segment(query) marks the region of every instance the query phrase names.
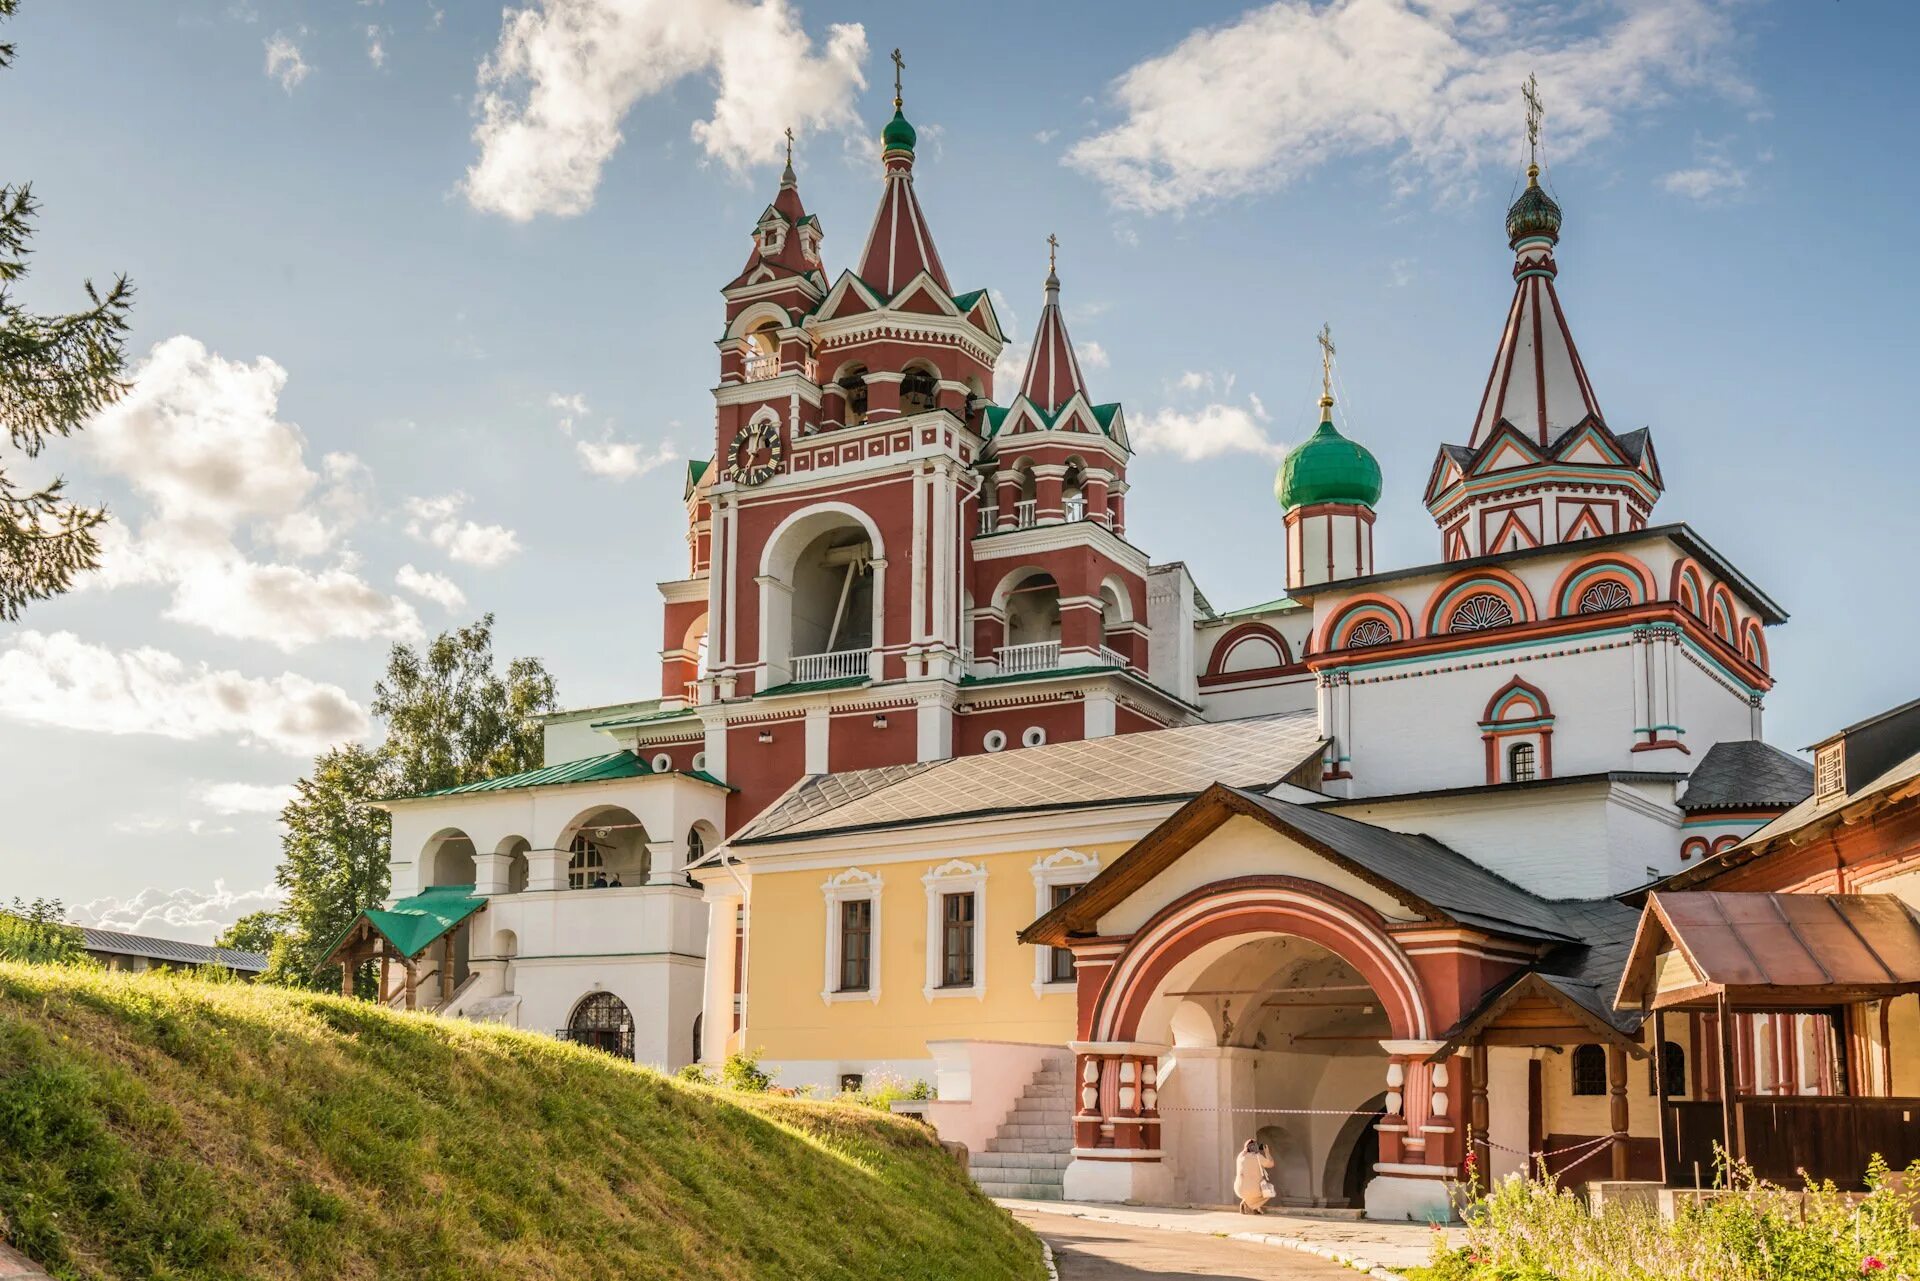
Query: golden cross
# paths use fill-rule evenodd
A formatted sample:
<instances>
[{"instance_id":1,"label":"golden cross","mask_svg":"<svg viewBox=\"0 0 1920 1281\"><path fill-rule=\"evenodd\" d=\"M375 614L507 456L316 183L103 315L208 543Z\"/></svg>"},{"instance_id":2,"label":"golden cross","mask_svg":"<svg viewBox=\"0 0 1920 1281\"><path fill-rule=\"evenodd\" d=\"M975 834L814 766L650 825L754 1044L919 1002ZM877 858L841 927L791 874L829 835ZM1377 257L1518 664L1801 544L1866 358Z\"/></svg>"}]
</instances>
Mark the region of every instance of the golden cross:
<instances>
[{"instance_id":1,"label":"golden cross","mask_svg":"<svg viewBox=\"0 0 1920 1281\"><path fill-rule=\"evenodd\" d=\"M1056 252L1059 242L1056 235L1050 233L1046 240L1049 246L1049 272L1050 276L1055 274L1056 264Z\"/></svg>"},{"instance_id":2,"label":"golden cross","mask_svg":"<svg viewBox=\"0 0 1920 1281\"><path fill-rule=\"evenodd\" d=\"M1523 99L1526 105L1526 128L1529 147L1529 160L1530 166L1536 165L1540 128L1543 116L1543 108L1538 92L1536 78L1531 72L1523 88Z\"/></svg>"},{"instance_id":3,"label":"golden cross","mask_svg":"<svg viewBox=\"0 0 1920 1281\"><path fill-rule=\"evenodd\" d=\"M901 75L905 66L900 49L896 47L892 52L891 59L895 66L895 95L894 104L897 110L902 107L901 87Z\"/></svg>"},{"instance_id":4,"label":"golden cross","mask_svg":"<svg viewBox=\"0 0 1920 1281\"><path fill-rule=\"evenodd\" d=\"M793 145L795 137L794 132L791 127L787 127L785 131L787 164L790 169L793 153Z\"/></svg>"},{"instance_id":5,"label":"golden cross","mask_svg":"<svg viewBox=\"0 0 1920 1281\"><path fill-rule=\"evenodd\" d=\"M1331 387L1331 365L1336 350L1330 336L1330 325L1323 323L1322 329L1316 338L1322 350L1323 376L1323 390L1322 403L1329 406L1332 402Z\"/></svg>"}]
</instances>

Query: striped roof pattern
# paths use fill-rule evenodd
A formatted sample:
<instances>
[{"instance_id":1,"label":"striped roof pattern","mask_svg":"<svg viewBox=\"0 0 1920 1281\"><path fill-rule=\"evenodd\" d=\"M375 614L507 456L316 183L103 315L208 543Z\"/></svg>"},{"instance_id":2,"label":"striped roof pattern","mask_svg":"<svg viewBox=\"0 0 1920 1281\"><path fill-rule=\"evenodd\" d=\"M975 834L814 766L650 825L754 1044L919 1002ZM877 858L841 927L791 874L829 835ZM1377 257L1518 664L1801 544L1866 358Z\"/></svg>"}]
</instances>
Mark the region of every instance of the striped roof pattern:
<instances>
[{"instance_id":1,"label":"striped roof pattern","mask_svg":"<svg viewBox=\"0 0 1920 1281\"><path fill-rule=\"evenodd\" d=\"M82 926L86 951L125 956L135 956L167 963L195 965L217 965L245 973L264 973L269 959L262 954L171 939Z\"/></svg>"},{"instance_id":2,"label":"striped roof pattern","mask_svg":"<svg viewBox=\"0 0 1920 1281\"><path fill-rule=\"evenodd\" d=\"M909 158L906 162L889 161L881 200L856 273L884 297L894 296L923 269L950 296L952 290L926 220L915 195Z\"/></svg>"},{"instance_id":3,"label":"striped roof pattern","mask_svg":"<svg viewBox=\"0 0 1920 1281\"><path fill-rule=\"evenodd\" d=\"M620 750L602 755L572 761L394 799L415 799L572 783L605 781L637 777L652 773L650 766L629 749Z\"/></svg>"},{"instance_id":4,"label":"striped roof pattern","mask_svg":"<svg viewBox=\"0 0 1920 1281\"><path fill-rule=\"evenodd\" d=\"M1046 281L1045 298L1021 390L1024 396L1047 413L1054 413L1076 393L1086 393L1084 378L1066 328L1059 301L1059 279L1051 271Z\"/></svg>"},{"instance_id":5,"label":"striped roof pattern","mask_svg":"<svg viewBox=\"0 0 1920 1281\"><path fill-rule=\"evenodd\" d=\"M1538 444L1549 445L1590 418L1605 421L1576 347L1555 287L1556 268L1550 242L1537 238L1522 241L1516 248L1515 292L1468 446L1477 450L1504 420Z\"/></svg>"},{"instance_id":6,"label":"striped roof pattern","mask_svg":"<svg viewBox=\"0 0 1920 1281\"><path fill-rule=\"evenodd\" d=\"M1216 782L1245 787L1271 787L1316 755L1322 747L1316 711L1304 711L1167 729L805 778L728 843L732 849L759 841L796 839L836 831L948 820L990 813L1001 814L1194 796Z\"/></svg>"}]
</instances>

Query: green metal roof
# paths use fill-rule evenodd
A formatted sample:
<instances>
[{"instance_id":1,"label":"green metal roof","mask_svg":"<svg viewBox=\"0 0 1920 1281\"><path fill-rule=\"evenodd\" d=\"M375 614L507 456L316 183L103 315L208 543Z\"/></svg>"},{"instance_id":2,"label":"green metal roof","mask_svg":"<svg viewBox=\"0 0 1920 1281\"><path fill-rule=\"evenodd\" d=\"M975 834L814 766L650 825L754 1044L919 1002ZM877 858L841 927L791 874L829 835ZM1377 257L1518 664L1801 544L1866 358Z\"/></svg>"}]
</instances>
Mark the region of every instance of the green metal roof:
<instances>
[{"instance_id":1,"label":"green metal roof","mask_svg":"<svg viewBox=\"0 0 1920 1281\"><path fill-rule=\"evenodd\" d=\"M320 965L330 964L336 951L364 919L406 958L416 957L434 942L486 905L488 900L473 895L474 885L433 886L417 895L397 901L389 908L372 908L364 910L337 935L323 952Z\"/></svg>"},{"instance_id":2,"label":"green metal roof","mask_svg":"<svg viewBox=\"0 0 1920 1281\"><path fill-rule=\"evenodd\" d=\"M590 728L601 729L628 727L639 724L688 717L696 714L690 705L679 708L655 711L590 723Z\"/></svg>"},{"instance_id":3,"label":"green metal roof","mask_svg":"<svg viewBox=\"0 0 1920 1281\"><path fill-rule=\"evenodd\" d=\"M755 693L754 698L760 698L780 694L826 691L841 688L849 688L870 683L871 676L859 676L803 682L790 681Z\"/></svg>"},{"instance_id":4,"label":"green metal roof","mask_svg":"<svg viewBox=\"0 0 1920 1281\"><path fill-rule=\"evenodd\" d=\"M1305 603L1283 596L1270 601L1217 614L1213 616L1216 620L1222 620L1262 614L1289 609L1304 608Z\"/></svg>"},{"instance_id":5,"label":"green metal roof","mask_svg":"<svg viewBox=\"0 0 1920 1281\"><path fill-rule=\"evenodd\" d=\"M1320 503L1359 504L1374 508L1382 493L1382 474L1376 459L1362 446L1340 434L1328 418L1324 418L1311 437L1286 455L1276 480L1275 495L1287 509Z\"/></svg>"},{"instance_id":6,"label":"green metal roof","mask_svg":"<svg viewBox=\"0 0 1920 1281\"><path fill-rule=\"evenodd\" d=\"M911 153L915 146L917 139L916 131L904 116L903 111L897 107L894 115L882 130L882 138L884 150L901 150Z\"/></svg>"},{"instance_id":7,"label":"green metal roof","mask_svg":"<svg viewBox=\"0 0 1920 1281\"><path fill-rule=\"evenodd\" d=\"M988 406L983 411L986 428L984 439L991 440L997 436L1014 405L1004 407ZM1113 419L1121 407L1119 402L1089 406L1104 435L1111 436ZM1064 412L1065 403L1051 413L1023 395L1017 396L1014 404L1024 401L1036 416L1050 429Z\"/></svg>"},{"instance_id":8,"label":"green metal roof","mask_svg":"<svg viewBox=\"0 0 1920 1281\"><path fill-rule=\"evenodd\" d=\"M710 460L689 460L687 467L687 475L683 493L683 501L692 494L703 478L710 465Z\"/></svg>"},{"instance_id":9,"label":"green metal roof","mask_svg":"<svg viewBox=\"0 0 1920 1281\"><path fill-rule=\"evenodd\" d=\"M462 785L434 790L399 799L416 799L574 783L606 781L643 776L653 773L649 765L629 750L623 749L603 755L572 761Z\"/></svg>"}]
</instances>

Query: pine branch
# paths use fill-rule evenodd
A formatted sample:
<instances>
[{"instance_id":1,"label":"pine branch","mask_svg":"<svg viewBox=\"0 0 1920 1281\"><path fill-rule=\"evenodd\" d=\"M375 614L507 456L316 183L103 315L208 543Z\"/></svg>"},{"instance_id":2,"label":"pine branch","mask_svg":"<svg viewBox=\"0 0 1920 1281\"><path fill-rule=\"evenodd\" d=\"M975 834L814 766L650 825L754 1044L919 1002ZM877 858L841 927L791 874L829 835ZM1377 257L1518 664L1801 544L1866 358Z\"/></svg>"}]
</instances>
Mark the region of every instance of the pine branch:
<instances>
[{"instance_id":1,"label":"pine branch","mask_svg":"<svg viewBox=\"0 0 1920 1281\"><path fill-rule=\"evenodd\" d=\"M107 519L104 508L84 508L63 498L63 482L57 479L39 491L22 494L0 473L0 619L15 621L29 601L51 598L68 590L76 574L98 568L99 545L95 532Z\"/></svg>"}]
</instances>

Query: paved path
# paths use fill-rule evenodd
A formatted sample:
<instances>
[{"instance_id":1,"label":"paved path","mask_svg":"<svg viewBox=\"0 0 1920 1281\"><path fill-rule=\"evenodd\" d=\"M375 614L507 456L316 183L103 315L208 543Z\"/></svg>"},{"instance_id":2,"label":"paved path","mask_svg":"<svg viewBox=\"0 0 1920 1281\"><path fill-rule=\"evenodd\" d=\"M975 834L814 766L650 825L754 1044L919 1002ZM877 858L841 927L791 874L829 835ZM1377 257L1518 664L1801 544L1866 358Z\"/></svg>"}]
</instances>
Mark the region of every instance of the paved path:
<instances>
[{"instance_id":1,"label":"paved path","mask_svg":"<svg viewBox=\"0 0 1920 1281\"><path fill-rule=\"evenodd\" d=\"M1262 1244L1022 1209L1014 1214L1052 1246L1061 1281L1145 1281L1149 1278L1243 1278L1249 1281L1360 1281L1357 1273L1341 1265L1292 1250Z\"/></svg>"},{"instance_id":2,"label":"paved path","mask_svg":"<svg viewBox=\"0 0 1920 1281\"><path fill-rule=\"evenodd\" d=\"M1272 1239L1257 1246L1281 1254L1331 1255L1392 1269L1427 1263L1433 1246L1433 1229L1423 1224L1366 1221L1287 1211L1284 1207L1272 1207L1260 1218L1241 1215L1232 1210L1076 1202L1043 1202L999 1198L996 1202L1024 1219L1027 1214L1067 1216L1126 1228L1159 1232L1174 1238L1224 1238L1253 1233ZM1444 1230L1451 1245L1464 1243L1464 1232L1457 1227Z\"/></svg>"}]
</instances>

